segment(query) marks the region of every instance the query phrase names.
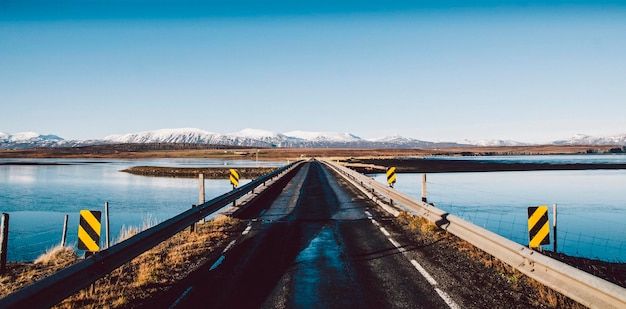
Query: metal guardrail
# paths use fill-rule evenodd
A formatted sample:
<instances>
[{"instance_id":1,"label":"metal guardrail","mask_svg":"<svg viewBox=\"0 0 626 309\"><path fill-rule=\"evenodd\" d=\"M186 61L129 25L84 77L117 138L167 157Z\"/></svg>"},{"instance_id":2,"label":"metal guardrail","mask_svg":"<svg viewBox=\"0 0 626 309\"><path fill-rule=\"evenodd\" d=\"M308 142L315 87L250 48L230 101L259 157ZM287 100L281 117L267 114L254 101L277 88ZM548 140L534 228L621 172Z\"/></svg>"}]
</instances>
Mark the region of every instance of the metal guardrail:
<instances>
[{"instance_id":1,"label":"metal guardrail","mask_svg":"<svg viewBox=\"0 0 626 309\"><path fill-rule=\"evenodd\" d=\"M626 308L626 289L568 265L543 255L528 248L462 219L406 194L395 190L357 172L329 161L323 161L362 191L379 203L384 205L393 215L397 217L399 206L412 213L423 217L455 235L508 264L529 277L590 308Z\"/></svg>"},{"instance_id":2,"label":"metal guardrail","mask_svg":"<svg viewBox=\"0 0 626 309\"><path fill-rule=\"evenodd\" d=\"M186 228L192 224L221 209L263 184L291 170L303 162L297 161L258 178L247 184L182 213L105 250L101 251L82 261L57 272L48 277L36 282L13 293L0 300L0 308L48 308L91 284L122 265Z\"/></svg>"}]
</instances>

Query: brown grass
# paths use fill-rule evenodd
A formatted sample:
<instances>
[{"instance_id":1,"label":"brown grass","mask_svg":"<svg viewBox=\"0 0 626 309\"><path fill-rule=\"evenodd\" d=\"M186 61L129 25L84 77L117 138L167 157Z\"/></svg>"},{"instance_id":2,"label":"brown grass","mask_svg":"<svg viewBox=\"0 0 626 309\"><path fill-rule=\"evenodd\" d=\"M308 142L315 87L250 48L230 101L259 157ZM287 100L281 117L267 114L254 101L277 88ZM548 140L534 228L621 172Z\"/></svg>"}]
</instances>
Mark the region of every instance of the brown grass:
<instances>
[{"instance_id":1,"label":"brown grass","mask_svg":"<svg viewBox=\"0 0 626 309\"><path fill-rule=\"evenodd\" d=\"M11 263L7 264L7 272L0 277L0 298L5 296L34 282L42 279L74 263L78 260L77 256L73 248L69 247L64 247L59 245L50 249L45 253L36 259L34 263Z\"/></svg>"},{"instance_id":2,"label":"brown grass","mask_svg":"<svg viewBox=\"0 0 626 309\"><path fill-rule=\"evenodd\" d=\"M170 239L160 244L117 269L95 283L94 290L84 290L70 297L59 304L57 308L108 308L133 307L167 289L186 276L199 266L207 262L209 253L228 237L228 232L240 224L239 220L221 216L197 226L195 234L186 229Z\"/></svg>"},{"instance_id":3,"label":"brown grass","mask_svg":"<svg viewBox=\"0 0 626 309\"><path fill-rule=\"evenodd\" d=\"M177 282L208 261L210 252L222 244L232 230L239 228L242 223L239 220L224 216L220 216L196 227L195 233L190 233L188 228L115 270L106 276L96 281L93 287L84 289L58 304L56 308L118 308L133 307L169 288ZM0 276L0 297L3 297L25 286L41 279L78 261L76 254L71 247L58 247L53 248L32 263L9 263L6 275ZM143 227L125 227L119 242L157 223L149 219L144 219Z\"/></svg>"},{"instance_id":4,"label":"brown grass","mask_svg":"<svg viewBox=\"0 0 626 309\"><path fill-rule=\"evenodd\" d=\"M478 248L467 242L447 232L424 218L415 216L407 212L404 212L399 215L398 220L402 226L414 235L416 241L421 244L432 243L438 241L443 241L449 246L455 248L470 260L479 261L486 267L495 271L509 282L511 289L518 291L522 291L531 288L536 297L531 298L536 300L535 306L547 306L553 308L586 308L586 307L545 286L537 281L526 276L509 265L504 263Z\"/></svg>"}]
</instances>

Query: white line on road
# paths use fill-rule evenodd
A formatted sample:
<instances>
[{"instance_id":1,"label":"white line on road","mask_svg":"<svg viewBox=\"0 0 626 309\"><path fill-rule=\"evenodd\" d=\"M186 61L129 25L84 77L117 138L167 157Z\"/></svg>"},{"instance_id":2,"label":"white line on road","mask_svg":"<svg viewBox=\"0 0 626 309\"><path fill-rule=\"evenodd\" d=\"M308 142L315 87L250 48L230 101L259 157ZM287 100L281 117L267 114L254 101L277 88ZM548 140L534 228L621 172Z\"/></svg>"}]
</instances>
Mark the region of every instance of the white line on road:
<instances>
[{"instance_id":1,"label":"white line on road","mask_svg":"<svg viewBox=\"0 0 626 309\"><path fill-rule=\"evenodd\" d=\"M210 267L209 271L211 271L215 269L222 263L225 258L225 256L223 255Z\"/></svg>"},{"instance_id":2,"label":"white line on road","mask_svg":"<svg viewBox=\"0 0 626 309\"><path fill-rule=\"evenodd\" d=\"M448 305L451 309L460 309L460 305L459 307L452 299L449 295L440 289L439 288L435 288L436 291L439 295Z\"/></svg>"},{"instance_id":3,"label":"white line on road","mask_svg":"<svg viewBox=\"0 0 626 309\"><path fill-rule=\"evenodd\" d=\"M447 305L452 309L461 309L448 294L442 290L437 287L438 283L416 260L411 259L410 262L418 271L435 289L438 294ZM405 251L400 244L390 237L390 233L375 220L371 218L371 214L366 210L365 213L374 225L376 225L387 238L400 252L404 253Z\"/></svg>"},{"instance_id":4,"label":"white line on road","mask_svg":"<svg viewBox=\"0 0 626 309\"><path fill-rule=\"evenodd\" d=\"M410 260L411 264L421 273L423 277L425 277L428 282L432 285L434 286L438 284L437 283L435 279L415 260Z\"/></svg>"},{"instance_id":5,"label":"white line on road","mask_svg":"<svg viewBox=\"0 0 626 309\"><path fill-rule=\"evenodd\" d=\"M390 237L391 235L384 227L380 227L381 232L382 232L385 236Z\"/></svg>"},{"instance_id":6,"label":"white line on road","mask_svg":"<svg viewBox=\"0 0 626 309\"><path fill-rule=\"evenodd\" d=\"M372 214L368 211L364 211L364 212L368 218L369 219L371 220L373 218Z\"/></svg>"},{"instance_id":7,"label":"white line on road","mask_svg":"<svg viewBox=\"0 0 626 309\"><path fill-rule=\"evenodd\" d=\"M233 247L236 242L236 240L232 240L234 241L231 241L223 251L222 253L224 254L225 253Z\"/></svg>"},{"instance_id":8,"label":"white line on road","mask_svg":"<svg viewBox=\"0 0 626 309\"><path fill-rule=\"evenodd\" d=\"M248 225L246 229L242 232L242 235L245 235L249 233L252 227L251 225Z\"/></svg>"}]
</instances>

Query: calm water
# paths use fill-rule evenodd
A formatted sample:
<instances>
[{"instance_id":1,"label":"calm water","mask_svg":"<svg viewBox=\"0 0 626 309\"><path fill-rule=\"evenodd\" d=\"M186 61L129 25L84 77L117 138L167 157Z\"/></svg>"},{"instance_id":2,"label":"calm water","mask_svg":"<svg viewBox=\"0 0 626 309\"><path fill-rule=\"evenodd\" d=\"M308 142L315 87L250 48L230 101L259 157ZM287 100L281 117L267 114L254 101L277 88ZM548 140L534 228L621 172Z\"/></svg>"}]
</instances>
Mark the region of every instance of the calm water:
<instances>
[{"instance_id":1,"label":"calm water","mask_svg":"<svg viewBox=\"0 0 626 309\"><path fill-rule=\"evenodd\" d=\"M223 166L232 167L257 166L257 162L252 161L194 160L176 159L142 160L86 160L64 159L30 160L19 159L0 159L0 163L31 162L44 162L56 165L0 165L0 212L10 213L10 231L8 251L8 257L10 261L32 260L61 241L62 235L64 215L69 214L68 233L68 244L76 244L80 209L100 210L104 212L104 203L108 201L109 207L112 239L117 238L122 226L141 226L144 221L163 221L179 213L188 209L199 201L199 181L195 179L137 176L119 171L137 165L195 167ZM205 184L205 194L207 200L232 190L229 180L214 180L206 179ZM281 166L287 162L258 162L262 166ZM240 185L250 182L244 179Z\"/></svg>"},{"instance_id":2,"label":"calm water","mask_svg":"<svg viewBox=\"0 0 626 309\"><path fill-rule=\"evenodd\" d=\"M482 172L478 173L433 173L427 175L428 201L442 209L522 244L528 244L527 221L527 208L531 206L546 205L550 207L549 216L550 224L553 224L553 204L557 203L557 250L568 254L611 261L626 262L626 170L585 170L579 171ZM473 157L463 157L457 159L486 160L508 162L592 163L626 163L626 155L590 155L584 156ZM396 189L421 199L421 174L397 174ZM376 175L377 182L386 183L385 175ZM552 244L543 247L552 251Z\"/></svg>"},{"instance_id":3,"label":"calm water","mask_svg":"<svg viewBox=\"0 0 626 309\"><path fill-rule=\"evenodd\" d=\"M9 260L33 260L48 248L60 243L64 216L69 213L68 243L76 245L78 214L81 209L103 210L104 201L110 204L112 239L116 238L123 225L141 226L143 221L154 220L162 221L190 208L192 204L198 203L198 179L150 177L139 176L118 172L125 168L138 165L178 166L190 167L219 166L237 167L258 165L253 161L191 160L175 159L145 160L69 160L49 159L44 162L64 165L0 165L0 212L10 213ZM549 205L552 225L552 203L558 203L558 250L569 254L612 261L626 262L626 170L590 170L586 171L553 171L428 174L428 200L438 207L522 244L527 244L527 206ZM626 155L586 155L580 156L469 157L463 157L458 159L483 160L503 160L513 162L626 163ZM421 198L421 174L398 174L396 189ZM210 180L206 179L206 200L211 199L232 189L228 180ZM0 159L0 163L19 161L41 162L43 160L12 160ZM281 166L287 162L271 163L260 163L260 165ZM374 175L382 183L386 182L384 175Z\"/></svg>"}]
</instances>

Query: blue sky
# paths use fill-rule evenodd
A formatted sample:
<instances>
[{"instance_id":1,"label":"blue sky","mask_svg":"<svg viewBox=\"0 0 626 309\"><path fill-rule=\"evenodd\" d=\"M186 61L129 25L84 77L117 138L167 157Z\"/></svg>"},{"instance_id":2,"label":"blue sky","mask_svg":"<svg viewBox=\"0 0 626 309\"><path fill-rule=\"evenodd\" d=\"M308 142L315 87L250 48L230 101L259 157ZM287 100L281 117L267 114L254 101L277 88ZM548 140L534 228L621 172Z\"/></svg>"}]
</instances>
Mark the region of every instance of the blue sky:
<instances>
[{"instance_id":1,"label":"blue sky","mask_svg":"<svg viewBox=\"0 0 626 309\"><path fill-rule=\"evenodd\" d=\"M264 129L281 133L293 130L347 132L366 138L400 135L424 140L507 139L528 142L547 142L580 133L599 136L626 133L626 4L608 1L471 1L345 1L338 5L331 1L18 1L0 0L0 132L13 133L31 131L74 139L102 138L107 135L167 128L193 127L226 134L248 128Z\"/></svg>"}]
</instances>

